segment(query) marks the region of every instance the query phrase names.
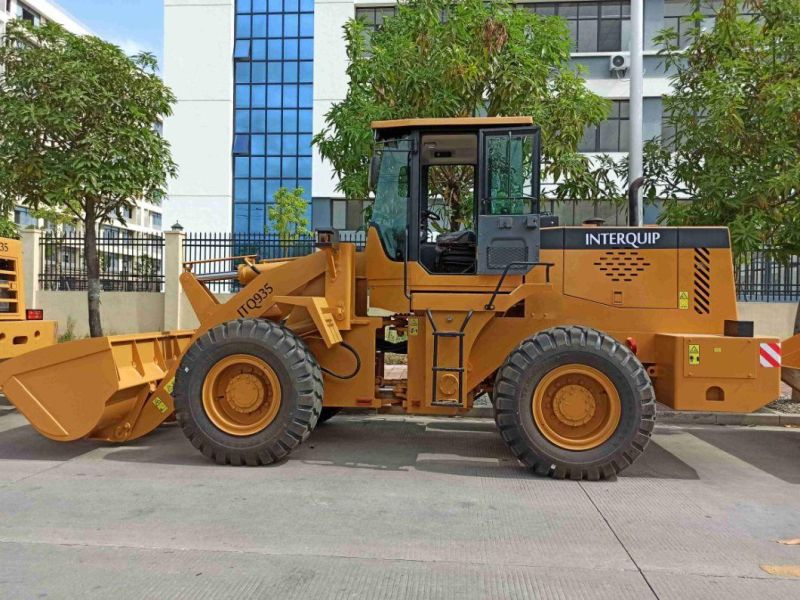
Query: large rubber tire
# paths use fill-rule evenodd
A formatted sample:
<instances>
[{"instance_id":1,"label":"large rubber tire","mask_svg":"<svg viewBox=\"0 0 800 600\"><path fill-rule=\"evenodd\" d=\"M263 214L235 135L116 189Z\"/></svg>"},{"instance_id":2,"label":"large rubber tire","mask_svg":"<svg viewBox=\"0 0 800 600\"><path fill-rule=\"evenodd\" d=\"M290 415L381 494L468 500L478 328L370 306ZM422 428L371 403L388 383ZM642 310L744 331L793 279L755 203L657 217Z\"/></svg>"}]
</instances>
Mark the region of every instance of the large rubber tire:
<instances>
[{"instance_id":1,"label":"large rubber tire","mask_svg":"<svg viewBox=\"0 0 800 600\"><path fill-rule=\"evenodd\" d=\"M512 352L497 374L494 390L495 420L503 438L516 457L537 474L559 479L592 480L612 478L635 461L648 444L655 420L655 394L646 370L630 349L613 338L594 329L574 326L559 327L544 331L526 340ZM532 408L532 397L540 382L553 369L570 364L585 365L601 372L611 381L619 396L621 410L618 425L609 438L601 444L588 450L571 450L552 443L536 424Z\"/></svg>"},{"instance_id":2,"label":"large rubber tire","mask_svg":"<svg viewBox=\"0 0 800 600\"><path fill-rule=\"evenodd\" d=\"M219 464L246 465L256 466L269 464L284 458L306 438L316 425L321 411L323 387L321 370L315 358L304 342L291 331L276 323L265 320L243 319L225 323L208 331L191 346L182 360L175 379L174 396L177 420L188 440L207 457ZM231 435L216 426L206 412L203 402L203 384L212 367L228 356L243 354L255 357L265 362L274 372L280 384L281 402L274 419L262 430L247 436Z\"/></svg>"},{"instance_id":3,"label":"large rubber tire","mask_svg":"<svg viewBox=\"0 0 800 600\"><path fill-rule=\"evenodd\" d=\"M331 419L339 413L343 409L339 407L323 407L318 421L318 425L326 422Z\"/></svg>"}]
</instances>

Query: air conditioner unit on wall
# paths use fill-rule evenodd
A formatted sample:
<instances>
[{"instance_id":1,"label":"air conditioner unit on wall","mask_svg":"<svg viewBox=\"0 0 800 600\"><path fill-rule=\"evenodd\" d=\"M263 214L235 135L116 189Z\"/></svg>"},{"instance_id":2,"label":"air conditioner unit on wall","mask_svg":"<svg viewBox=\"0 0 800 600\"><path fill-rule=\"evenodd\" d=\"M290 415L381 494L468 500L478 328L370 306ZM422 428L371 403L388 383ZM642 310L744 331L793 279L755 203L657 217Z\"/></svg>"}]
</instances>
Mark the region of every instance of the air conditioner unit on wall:
<instances>
[{"instance_id":1,"label":"air conditioner unit on wall","mask_svg":"<svg viewBox=\"0 0 800 600\"><path fill-rule=\"evenodd\" d=\"M609 61L609 67L610 71L614 72L627 71L630 67L630 53L615 53L610 56Z\"/></svg>"}]
</instances>

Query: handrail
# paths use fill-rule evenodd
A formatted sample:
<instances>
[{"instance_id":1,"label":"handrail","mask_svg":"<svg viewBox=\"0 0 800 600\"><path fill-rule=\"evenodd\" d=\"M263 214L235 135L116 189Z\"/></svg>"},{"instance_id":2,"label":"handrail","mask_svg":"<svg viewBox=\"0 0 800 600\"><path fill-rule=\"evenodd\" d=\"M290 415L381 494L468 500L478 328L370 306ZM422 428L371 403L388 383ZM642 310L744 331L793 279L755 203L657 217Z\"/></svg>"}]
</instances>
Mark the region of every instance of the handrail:
<instances>
[{"instance_id":1,"label":"handrail","mask_svg":"<svg viewBox=\"0 0 800 600\"><path fill-rule=\"evenodd\" d=\"M512 267L527 266L533 267L542 266L546 267L546 283L550 283L550 274L551 268L555 266L555 263L518 261L515 261L507 264L489 301L485 306L485 310L494 310L495 306L494 303L502 285L509 271ZM523 274L523 284L525 281L525 277L527 273Z\"/></svg>"}]
</instances>

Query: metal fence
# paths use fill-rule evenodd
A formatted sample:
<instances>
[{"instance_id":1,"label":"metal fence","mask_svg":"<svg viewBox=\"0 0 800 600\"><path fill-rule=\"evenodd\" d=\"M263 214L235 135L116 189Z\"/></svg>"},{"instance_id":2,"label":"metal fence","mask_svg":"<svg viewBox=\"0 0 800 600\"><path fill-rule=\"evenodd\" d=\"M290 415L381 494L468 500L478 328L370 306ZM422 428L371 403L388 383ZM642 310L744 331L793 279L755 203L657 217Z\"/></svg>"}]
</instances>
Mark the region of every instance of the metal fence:
<instances>
[{"instance_id":1,"label":"metal fence","mask_svg":"<svg viewBox=\"0 0 800 600\"><path fill-rule=\"evenodd\" d=\"M800 301L800 257L792 257L788 262L780 262L771 257L764 251L751 253L742 257L736 267L736 276L737 296L740 301L763 302L795 302Z\"/></svg>"},{"instance_id":2,"label":"metal fence","mask_svg":"<svg viewBox=\"0 0 800 600\"><path fill-rule=\"evenodd\" d=\"M290 239L282 238L275 234L258 233L231 234L227 233L188 233L184 241L184 262L198 263L192 266L193 272L199 275L233 273L243 261L243 256L255 256L259 259L272 259L303 256L315 251L316 235L302 236ZM236 293L239 289L238 281L211 281L206 284L213 293ZM364 234L360 232L340 234L340 240L346 242L354 242L360 250L364 246Z\"/></svg>"},{"instance_id":3,"label":"metal fence","mask_svg":"<svg viewBox=\"0 0 800 600\"><path fill-rule=\"evenodd\" d=\"M114 237L100 236L97 240L98 252L100 260L100 280L103 291L146 292L162 292L164 284L164 236L159 234L148 234L124 230ZM40 290L81 291L88 289L84 253L84 235L80 233L45 233L40 240L41 259L39 280Z\"/></svg>"}]
</instances>

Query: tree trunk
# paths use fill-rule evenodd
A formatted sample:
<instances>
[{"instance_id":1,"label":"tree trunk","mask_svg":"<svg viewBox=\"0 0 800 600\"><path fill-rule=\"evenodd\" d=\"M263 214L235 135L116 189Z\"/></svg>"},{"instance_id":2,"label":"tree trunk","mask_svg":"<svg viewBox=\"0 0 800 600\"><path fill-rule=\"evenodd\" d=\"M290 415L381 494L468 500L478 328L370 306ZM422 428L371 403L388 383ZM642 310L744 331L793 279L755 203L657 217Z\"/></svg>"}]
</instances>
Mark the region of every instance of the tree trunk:
<instances>
[{"instance_id":1,"label":"tree trunk","mask_svg":"<svg viewBox=\"0 0 800 600\"><path fill-rule=\"evenodd\" d=\"M103 337L100 313L100 264L97 246L97 234L93 203L87 201L85 224L84 255L87 277L89 330L91 337Z\"/></svg>"},{"instance_id":2,"label":"tree trunk","mask_svg":"<svg viewBox=\"0 0 800 600\"><path fill-rule=\"evenodd\" d=\"M800 334L800 302L798 302L795 319L793 331L795 335ZM800 403L800 390L793 388L791 398L792 402L796 403Z\"/></svg>"}]
</instances>

